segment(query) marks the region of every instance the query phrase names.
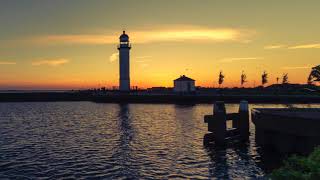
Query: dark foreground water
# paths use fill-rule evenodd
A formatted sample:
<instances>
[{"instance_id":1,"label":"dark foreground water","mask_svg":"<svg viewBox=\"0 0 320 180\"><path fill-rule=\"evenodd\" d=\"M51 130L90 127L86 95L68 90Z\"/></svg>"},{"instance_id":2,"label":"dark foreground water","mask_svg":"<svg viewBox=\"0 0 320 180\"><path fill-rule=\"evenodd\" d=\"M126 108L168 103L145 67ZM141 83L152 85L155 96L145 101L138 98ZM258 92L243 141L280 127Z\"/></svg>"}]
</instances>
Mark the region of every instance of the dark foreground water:
<instances>
[{"instance_id":1,"label":"dark foreground water","mask_svg":"<svg viewBox=\"0 0 320 180\"><path fill-rule=\"evenodd\" d=\"M166 179L179 178L183 179L190 178L200 179L219 178L225 179L259 177L265 174L265 163L254 142L254 127L251 123L251 135L249 144L230 146L224 148L212 147L204 147L203 138L207 131L206 124L203 123L203 115L212 114L212 105L198 105L192 106L145 104L99 104L88 102L68 102L42 103L0 103L0 179L6 178L13 179L44 179L49 178L53 179L66 178L87 179L91 178L98 179L113 179L117 178L142 179ZM226 106L228 112L236 112L239 106L231 104ZM286 105L249 105L253 107L282 107ZM294 105L299 107L311 105ZM320 107L320 105L312 105L314 107Z\"/></svg>"}]
</instances>

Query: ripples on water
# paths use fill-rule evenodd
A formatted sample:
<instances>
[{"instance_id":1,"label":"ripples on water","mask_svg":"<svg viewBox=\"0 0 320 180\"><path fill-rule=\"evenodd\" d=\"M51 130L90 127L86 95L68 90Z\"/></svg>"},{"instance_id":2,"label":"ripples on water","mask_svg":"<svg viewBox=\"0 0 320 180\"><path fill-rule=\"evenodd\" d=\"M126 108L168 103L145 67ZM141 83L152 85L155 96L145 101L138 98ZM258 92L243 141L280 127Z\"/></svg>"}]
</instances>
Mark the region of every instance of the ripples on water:
<instances>
[{"instance_id":1,"label":"ripples on water","mask_svg":"<svg viewBox=\"0 0 320 180\"><path fill-rule=\"evenodd\" d=\"M254 128L251 123L251 132L250 143L239 147L218 148L214 147L207 148L203 146L203 137L208 131L202 117L207 114L212 114L212 105L179 106L175 105L131 104L127 105L111 104L99 104L88 102L57 102L55 103L0 103L0 178L36 179L41 178L75 178L79 179L94 178L108 179L123 178L137 179L142 178L160 179L183 178L193 178L197 179L220 178L226 179L235 178L256 177L263 176L266 172L260 167L261 159L254 142ZM238 105L227 105L227 110L231 112L237 112ZM261 107L261 105L251 105L251 107ZM274 107L276 105L266 105Z\"/></svg>"}]
</instances>

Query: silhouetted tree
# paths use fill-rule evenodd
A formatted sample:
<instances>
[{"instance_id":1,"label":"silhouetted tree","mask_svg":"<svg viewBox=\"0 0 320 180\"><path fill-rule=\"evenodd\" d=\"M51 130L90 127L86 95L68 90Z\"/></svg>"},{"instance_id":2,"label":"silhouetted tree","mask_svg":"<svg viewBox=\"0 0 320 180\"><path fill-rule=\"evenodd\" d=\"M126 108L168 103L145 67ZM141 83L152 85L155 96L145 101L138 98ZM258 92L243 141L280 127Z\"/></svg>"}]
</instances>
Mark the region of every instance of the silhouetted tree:
<instances>
[{"instance_id":1,"label":"silhouetted tree","mask_svg":"<svg viewBox=\"0 0 320 180\"><path fill-rule=\"evenodd\" d=\"M283 75L282 80L282 84L288 84L288 73L284 74Z\"/></svg>"},{"instance_id":2,"label":"silhouetted tree","mask_svg":"<svg viewBox=\"0 0 320 180\"><path fill-rule=\"evenodd\" d=\"M320 80L320 65L317 66L312 68L312 69L308 78L308 84L312 84L314 82L319 82Z\"/></svg>"},{"instance_id":3,"label":"silhouetted tree","mask_svg":"<svg viewBox=\"0 0 320 180\"><path fill-rule=\"evenodd\" d=\"M276 78L277 84L279 84L279 77Z\"/></svg>"},{"instance_id":4,"label":"silhouetted tree","mask_svg":"<svg viewBox=\"0 0 320 180\"><path fill-rule=\"evenodd\" d=\"M308 77L307 83L310 85L313 83L312 80L312 78L311 73Z\"/></svg>"},{"instance_id":5,"label":"silhouetted tree","mask_svg":"<svg viewBox=\"0 0 320 180\"><path fill-rule=\"evenodd\" d=\"M266 84L267 82L268 84L268 75L265 70L262 75L262 86Z\"/></svg>"},{"instance_id":6,"label":"silhouetted tree","mask_svg":"<svg viewBox=\"0 0 320 180\"><path fill-rule=\"evenodd\" d=\"M223 71L220 71L219 76L219 81L218 79L219 87L221 86L221 85L224 81L224 77L225 77L222 72Z\"/></svg>"},{"instance_id":7,"label":"silhouetted tree","mask_svg":"<svg viewBox=\"0 0 320 180\"><path fill-rule=\"evenodd\" d=\"M245 85L243 84L247 82L246 78L247 79L246 73L245 75L243 70L241 76L241 86Z\"/></svg>"}]
</instances>

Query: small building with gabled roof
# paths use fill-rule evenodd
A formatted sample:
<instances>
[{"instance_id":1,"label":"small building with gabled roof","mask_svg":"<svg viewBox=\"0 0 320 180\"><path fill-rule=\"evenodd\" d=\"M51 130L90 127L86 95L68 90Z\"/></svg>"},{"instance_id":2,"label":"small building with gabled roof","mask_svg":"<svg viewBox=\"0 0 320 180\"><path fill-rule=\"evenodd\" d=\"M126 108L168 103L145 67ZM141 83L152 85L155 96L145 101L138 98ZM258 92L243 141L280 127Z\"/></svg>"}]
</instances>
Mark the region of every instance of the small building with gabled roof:
<instances>
[{"instance_id":1,"label":"small building with gabled roof","mask_svg":"<svg viewBox=\"0 0 320 180\"><path fill-rule=\"evenodd\" d=\"M174 92L186 93L193 92L196 90L195 87L195 80L188 77L184 75L183 75L178 78L174 80Z\"/></svg>"}]
</instances>

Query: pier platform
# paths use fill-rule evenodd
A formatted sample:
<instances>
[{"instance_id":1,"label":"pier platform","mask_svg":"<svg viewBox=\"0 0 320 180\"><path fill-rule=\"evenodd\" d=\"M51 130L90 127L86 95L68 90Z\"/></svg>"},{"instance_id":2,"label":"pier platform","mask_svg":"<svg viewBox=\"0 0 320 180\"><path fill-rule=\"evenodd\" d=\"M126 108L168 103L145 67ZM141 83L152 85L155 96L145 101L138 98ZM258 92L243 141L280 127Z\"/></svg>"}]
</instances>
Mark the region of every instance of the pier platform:
<instances>
[{"instance_id":1,"label":"pier platform","mask_svg":"<svg viewBox=\"0 0 320 180\"><path fill-rule=\"evenodd\" d=\"M281 153L298 153L305 154L311 152L316 146L320 145L320 108L258 108L256 109L252 109L251 113L252 117L252 121L255 125L256 129L256 140L257 144L263 147L273 148L274 149Z\"/></svg>"}]
</instances>

